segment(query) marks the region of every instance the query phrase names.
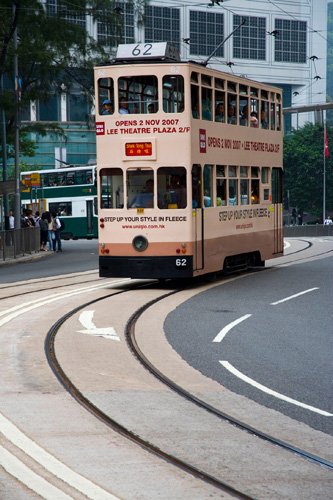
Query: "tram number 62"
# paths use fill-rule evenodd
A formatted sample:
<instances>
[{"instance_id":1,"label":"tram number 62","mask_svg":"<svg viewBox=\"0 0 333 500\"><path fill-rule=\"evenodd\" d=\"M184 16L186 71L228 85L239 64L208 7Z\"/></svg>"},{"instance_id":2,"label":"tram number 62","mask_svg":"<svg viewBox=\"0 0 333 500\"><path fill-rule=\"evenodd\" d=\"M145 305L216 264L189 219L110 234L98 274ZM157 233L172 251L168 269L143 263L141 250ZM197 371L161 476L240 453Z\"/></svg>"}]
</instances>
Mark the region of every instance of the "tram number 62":
<instances>
[{"instance_id":1,"label":"tram number 62","mask_svg":"<svg viewBox=\"0 0 333 500\"><path fill-rule=\"evenodd\" d=\"M187 259L185 258L178 258L180 259L176 259L176 267L186 267L187 265Z\"/></svg>"}]
</instances>

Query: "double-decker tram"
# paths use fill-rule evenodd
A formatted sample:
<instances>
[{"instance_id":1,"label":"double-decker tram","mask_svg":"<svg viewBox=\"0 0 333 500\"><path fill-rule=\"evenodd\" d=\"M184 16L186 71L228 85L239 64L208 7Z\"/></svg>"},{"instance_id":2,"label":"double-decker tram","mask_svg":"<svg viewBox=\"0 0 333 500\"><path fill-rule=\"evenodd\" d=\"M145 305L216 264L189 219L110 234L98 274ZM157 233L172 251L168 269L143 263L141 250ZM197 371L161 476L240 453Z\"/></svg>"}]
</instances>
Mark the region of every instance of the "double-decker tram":
<instances>
[{"instance_id":1,"label":"double-decker tram","mask_svg":"<svg viewBox=\"0 0 333 500\"><path fill-rule=\"evenodd\" d=\"M37 209L41 214L46 211L55 212L61 219L64 223L65 227L61 234L62 238L66 239L91 238L97 238L98 227L97 204L96 169L96 165L89 165L87 166L75 167L75 166L63 168L33 171L28 171L21 173L21 200L23 208L31 208L34 213Z\"/></svg>"},{"instance_id":2,"label":"double-decker tram","mask_svg":"<svg viewBox=\"0 0 333 500\"><path fill-rule=\"evenodd\" d=\"M193 277L222 270L241 269L251 265L264 265L266 260L283 255L282 208L282 91L275 87L215 70L193 62L181 62L174 49L166 43L148 44L120 45L115 59L109 66L95 67L97 158L97 173L99 224L99 259L100 277L155 278L159 279Z\"/></svg>"}]
</instances>

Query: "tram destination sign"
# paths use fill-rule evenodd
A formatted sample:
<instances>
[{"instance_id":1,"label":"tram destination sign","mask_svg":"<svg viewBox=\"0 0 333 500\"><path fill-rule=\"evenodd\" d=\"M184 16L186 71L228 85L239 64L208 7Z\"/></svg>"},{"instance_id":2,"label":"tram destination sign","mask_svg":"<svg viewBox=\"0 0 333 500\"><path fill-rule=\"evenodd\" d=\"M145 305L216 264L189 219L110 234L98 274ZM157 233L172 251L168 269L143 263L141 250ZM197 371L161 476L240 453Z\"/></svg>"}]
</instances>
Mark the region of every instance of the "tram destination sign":
<instances>
[{"instance_id":1,"label":"tram destination sign","mask_svg":"<svg viewBox=\"0 0 333 500\"><path fill-rule=\"evenodd\" d=\"M150 43L128 44L120 44L118 47L116 57L116 61L132 60L144 60L148 59L163 60L180 61L180 56L178 48L168 42L160 42L158 43Z\"/></svg>"},{"instance_id":2,"label":"tram destination sign","mask_svg":"<svg viewBox=\"0 0 333 500\"><path fill-rule=\"evenodd\" d=\"M125 143L125 152L126 156L152 156L152 143L150 142L132 142L130 143Z\"/></svg>"}]
</instances>

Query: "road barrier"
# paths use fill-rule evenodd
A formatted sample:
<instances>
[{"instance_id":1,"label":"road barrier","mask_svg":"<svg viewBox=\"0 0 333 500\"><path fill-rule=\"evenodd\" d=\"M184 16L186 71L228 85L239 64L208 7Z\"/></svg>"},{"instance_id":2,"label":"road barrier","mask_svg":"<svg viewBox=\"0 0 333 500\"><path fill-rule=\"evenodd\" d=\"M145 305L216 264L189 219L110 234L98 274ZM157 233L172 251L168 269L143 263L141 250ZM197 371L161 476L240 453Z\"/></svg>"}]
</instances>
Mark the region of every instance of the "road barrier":
<instances>
[{"instance_id":1,"label":"road barrier","mask_svg":"<svg viewBox=\"0 0 333 500\"><path fill-rule=\"evenodd\" d=\"M40 252L40 228L29 227L27 228L16 229L0 231L0 260L9 260L18 258Z\"/></svg>"},{"instance_id":2,"label":"road barrier","mask_svg":"<svg viewBox=\"0 0 333 500\"><path fill-rule=\"evenodd\" d=\"M333 236L333 225L327 225L318 224L314 225L302 225L288 226L284 226L284 237L299 237L301 236L316 237Z\"/></svg>"}]
</instances>

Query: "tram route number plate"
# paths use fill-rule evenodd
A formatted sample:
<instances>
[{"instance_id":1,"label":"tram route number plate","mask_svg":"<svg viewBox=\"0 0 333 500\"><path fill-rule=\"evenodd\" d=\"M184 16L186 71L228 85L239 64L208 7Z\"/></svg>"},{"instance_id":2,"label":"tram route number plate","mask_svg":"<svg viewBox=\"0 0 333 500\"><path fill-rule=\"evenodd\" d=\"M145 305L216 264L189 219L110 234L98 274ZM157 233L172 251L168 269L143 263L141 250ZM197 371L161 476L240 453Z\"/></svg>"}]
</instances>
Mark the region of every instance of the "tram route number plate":
<instances>
[{"instance_id":1,"label":"tram route number plate","mask_svg":"<svg viewBox=\"0 0 333 500\"><path fill-rule=\"evenodd\" d=\"M182 268L182 269L187 267L188 263L188 262L187 258L183 257L178 257L180 258L176 258L175 262L176 268Z\"/></svg>"}]
</instances>

